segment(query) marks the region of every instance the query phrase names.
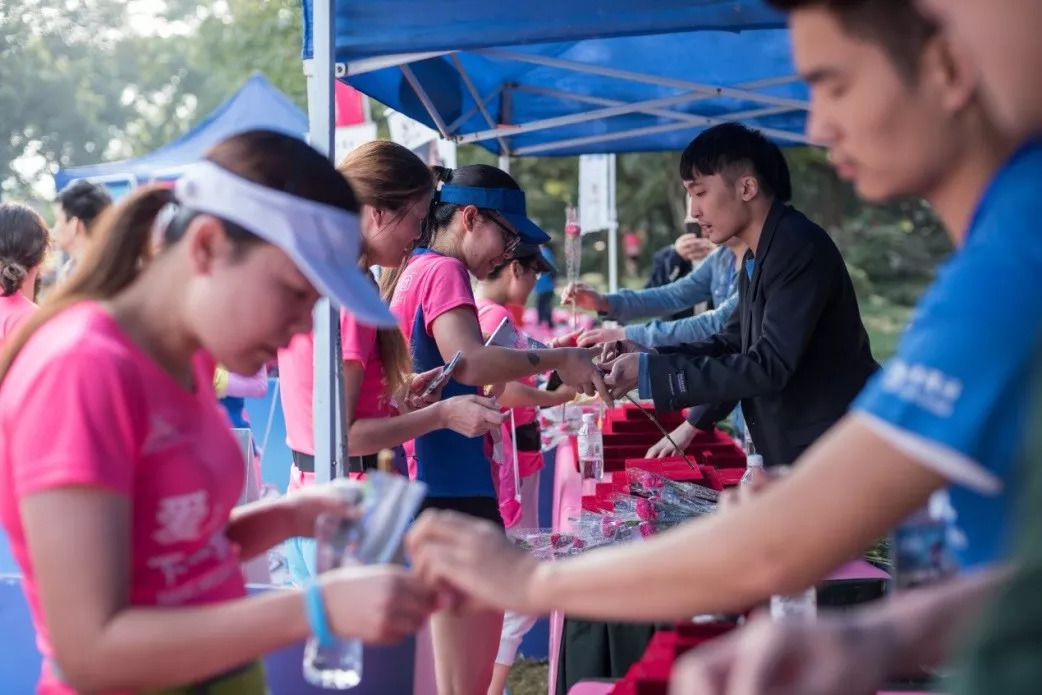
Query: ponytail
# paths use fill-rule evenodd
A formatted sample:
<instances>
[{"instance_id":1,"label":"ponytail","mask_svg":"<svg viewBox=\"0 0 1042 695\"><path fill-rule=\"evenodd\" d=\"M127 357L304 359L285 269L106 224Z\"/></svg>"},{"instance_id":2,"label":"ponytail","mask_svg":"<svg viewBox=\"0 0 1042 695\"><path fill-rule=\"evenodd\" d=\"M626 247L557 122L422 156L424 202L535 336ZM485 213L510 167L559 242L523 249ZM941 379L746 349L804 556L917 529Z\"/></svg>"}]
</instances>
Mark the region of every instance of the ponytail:
<instances>
[{"instance_id":1,"label":"ponytail","mask_svg":"<svg viewBox=\"0 0 1042 695\"><path fill-rule=\"evenodd\" d=\"M0 357L0 385L18 354L38 328L65 309L82 301L110 299L136 280L152 255L152 229L157 216L163 208L174 200L172 190L158 187L147 187L133 193L117 206L104 212L98 221L97 233L92 236L84 258L70 279L49 298L42 307L23 323L4 347Z\"/></svg>"}]
</instances>

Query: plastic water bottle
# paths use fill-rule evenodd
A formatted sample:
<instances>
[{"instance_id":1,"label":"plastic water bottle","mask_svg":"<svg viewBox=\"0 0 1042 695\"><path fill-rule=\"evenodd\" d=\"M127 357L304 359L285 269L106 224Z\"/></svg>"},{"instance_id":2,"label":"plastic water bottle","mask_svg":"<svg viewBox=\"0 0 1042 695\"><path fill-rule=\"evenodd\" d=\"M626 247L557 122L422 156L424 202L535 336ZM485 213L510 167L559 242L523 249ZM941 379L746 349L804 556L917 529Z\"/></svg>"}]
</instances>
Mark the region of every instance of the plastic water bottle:
<instances>
[{"instance_id":1,"label":"plastic water bottle","mask_svg":"<svg viewBox=\"0 0 1042 695\"><path fill-rule=\"evenodd\" d=\"M357 686L361 682L363 658L362 642L358 639L334 637L329 645L321 646L313 635L306 643L302 668L305 680L315 686L327 689L348 689ZM338 517L330 514L323 514L316 519L315 535L316 569L317 574L352 563L362 530L362 520ZM340 478L333 483L346 502L361 505L364 494L362 485Z\"/></svg>"},{"instance_id":2,"label":"plastic water bottle","mask_svg":"<svg viewBox=\"0 0 1042 695\"><path fill-rule=\"evenodd\" d=\"M359 685L362 676L363 650L361 639L334 637L329 645L322 646L313 635L306 643L303 664L303 674L306 681L315 686L326 689L348 689ZM360 523L323 514L316 522L316 569L319 574L351 562L352 550L358 541Z\"/></svg>"},{"instance_id":3,"label":"plastic water bottle","mask_svg":"<svg viewBox=\"0 0 1042 695\"><path fill-rule=\"evenodd\" d=\"M763 459L761 455L753 453L748 453L746 459L746 469L739 483L740 486L744 487L751 484L755 477L762 475L764 470Z\"/></svg>"},{"instance_id":4,"label":"plastic water bottle","mask_svg":"<svg viewBox=\"0 0 1042 695\"><path fill-rule=\"evenodd\" d=\"M817 601L816 588L812 586L802 592L786 595L773 595L770 600L770 615L773 620L800 620L810 622L816 618ZM762 474L764 469L762 455L750 453L747 456L747 468L741 480L740 485L748 485L758 469ZM790 469L786 466L778 466L771 470L777 476L782 476L787 474ZM749 450L751 450L751 440L749 440Z\"/></svg>"},{"instance_id":5,"label":"plastic water bottle","mask_svg":"<svg viewBox=\"0 0 1042 695\"><path fill-rule=\"evenodd\" d=\"M598 480L602 479L604 470L603 438L596 422L596 415L592 413L582 414L582 424L578 434L578 449L580 473L583 479L593 479Z\"/></svg>"},{"instance_id":6,"label":"plastic water bottle","mask_svg":"<svg viewBox=\"0 0 1042 695\"><path fill-rule=\"evenodd\" d=\"M349 518L325 514L316 519L316 569L318 573L347 565L372 565L392 562L399 551L402 537L426 494L426 485L418 481L411 481L406 477L388 474L393 462L393 453L388 451L378 456L378 470L368 472L364 484L341 478L333 482L345 502L355 506L362 514ZM362 679L363 643L359 638L334 638L328 646L321 646L313 636L306 644L303 665L303 675L310 684L327 689L348 689L357 686Z\"/></svg>"}]
</instances>

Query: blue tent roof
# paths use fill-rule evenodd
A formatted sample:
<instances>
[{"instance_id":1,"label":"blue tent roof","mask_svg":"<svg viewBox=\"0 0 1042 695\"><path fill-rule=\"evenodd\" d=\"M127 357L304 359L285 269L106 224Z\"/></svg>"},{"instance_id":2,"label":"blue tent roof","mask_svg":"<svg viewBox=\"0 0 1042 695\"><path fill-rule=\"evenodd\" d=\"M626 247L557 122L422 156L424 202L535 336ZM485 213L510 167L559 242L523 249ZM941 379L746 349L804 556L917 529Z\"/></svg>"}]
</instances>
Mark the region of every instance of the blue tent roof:
<instances>
[{"instance_id":1,"label":"blue tent roof","mask_svg":"<svg viewBox=\"0 0 1042 695\"><path fill-rule=\"evenodd\" d=\"M308 130L308 116L288 97L272 85L263 74L256 72L237 91L184 135L149 153L130 159L59 170L54 177L58 191L76 178L132 177L139 182L176 175L181 167L198 161L211 146L232 134L256 128L270 129L304 139Z\"/></svg>"},{"instance_id":2,"label":"blue tent roof","mask_svg":"<svg viewBox=\"0 0 1042 695\"><path fill-rule=\"evenodd\" d=\"M510 3L481 0L336 0L336 61L347 64L347 81L359 90L460 142L476 142L497 153L563 155L587 153L680 149L700 130L723 120L738 120L759 128L781 144L802 143L808 88L795 78L783 16L759 0L657 0L654 4L621 0L530 0ZM311 56L312 0L303 0L305 27L304 56Z\"/></svg>"}]
</instances>

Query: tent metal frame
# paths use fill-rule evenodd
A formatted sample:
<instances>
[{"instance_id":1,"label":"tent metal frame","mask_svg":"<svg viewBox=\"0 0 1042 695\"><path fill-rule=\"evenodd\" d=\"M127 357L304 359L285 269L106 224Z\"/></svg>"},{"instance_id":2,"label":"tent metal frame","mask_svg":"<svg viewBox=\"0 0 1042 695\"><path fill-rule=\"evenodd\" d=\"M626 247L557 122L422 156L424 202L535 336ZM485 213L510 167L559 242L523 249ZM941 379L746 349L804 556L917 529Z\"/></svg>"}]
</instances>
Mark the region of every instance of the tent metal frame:
<instances>
[{"instance_id":1,"label":"tent metal frame","mask_svg":"<svg viewBox=\"0 0 1042 695\"><path fill-rule=\"evenodd\" d=\"M496 140L504 157L551 153L564 148L612 141L638 136L706 126L808 109L810 104L802 100L765 94L758 90L798 81L797 75L787 75L748 82L733 86L722 86L591 65L575 61L495 48L473 49L472 53L500 60L506 60L682 90L679 94L648 100L629 102L518 83L501 85L484 97L480 94L456 51L440 51L391 55L338 64L344 75L349 76L391 67L400 69L443 138L463 144ZM411 63L446 55L454 66L475 105L448 125L434 106L430 96L409 67ZM505 100L514 91L534 93L602 107L590 111L520 123L497 123L487 105L499 96ZM675 122L514 148L508 143L511 136L616 117L636 113L671 119ZM677 111L667 108L717 98L728 97L764 104L763 108L738 111L712 116L704 116ZM780 129L758 127L768 136L799 144L810 144L805 135ZM480 113L488 125L486 130L463 134L457 130L476 114Z\"/></svg>"}]
</instances>

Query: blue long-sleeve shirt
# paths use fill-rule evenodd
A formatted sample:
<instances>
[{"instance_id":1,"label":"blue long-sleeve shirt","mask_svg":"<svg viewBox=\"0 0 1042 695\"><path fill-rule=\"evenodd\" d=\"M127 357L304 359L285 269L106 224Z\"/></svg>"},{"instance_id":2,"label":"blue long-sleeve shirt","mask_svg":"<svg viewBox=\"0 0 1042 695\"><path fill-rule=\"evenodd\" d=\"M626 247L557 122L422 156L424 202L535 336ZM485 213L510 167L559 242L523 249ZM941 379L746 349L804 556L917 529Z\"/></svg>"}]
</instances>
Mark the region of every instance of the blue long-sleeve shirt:
<instances>
[{"instance_id":1,"label":"blue long-sleeve shirt","mask_svg":"<svg viewBox=\"0 0 1042 695\"><path fill-rule=\"evenodd\" d=\"M675 321L654 321L644 325L627 326L625 338L647 346L659 347L700 341L720 331L737 305L737 275L734 271L734 254L728 247L722 246L711 253L693 272L672 284L638 291L625 290L605 296L610 306L607 317L620 322L641 317L666 315L711 300L715 308L699 315Z\"/></svg>"}]
</instances>

